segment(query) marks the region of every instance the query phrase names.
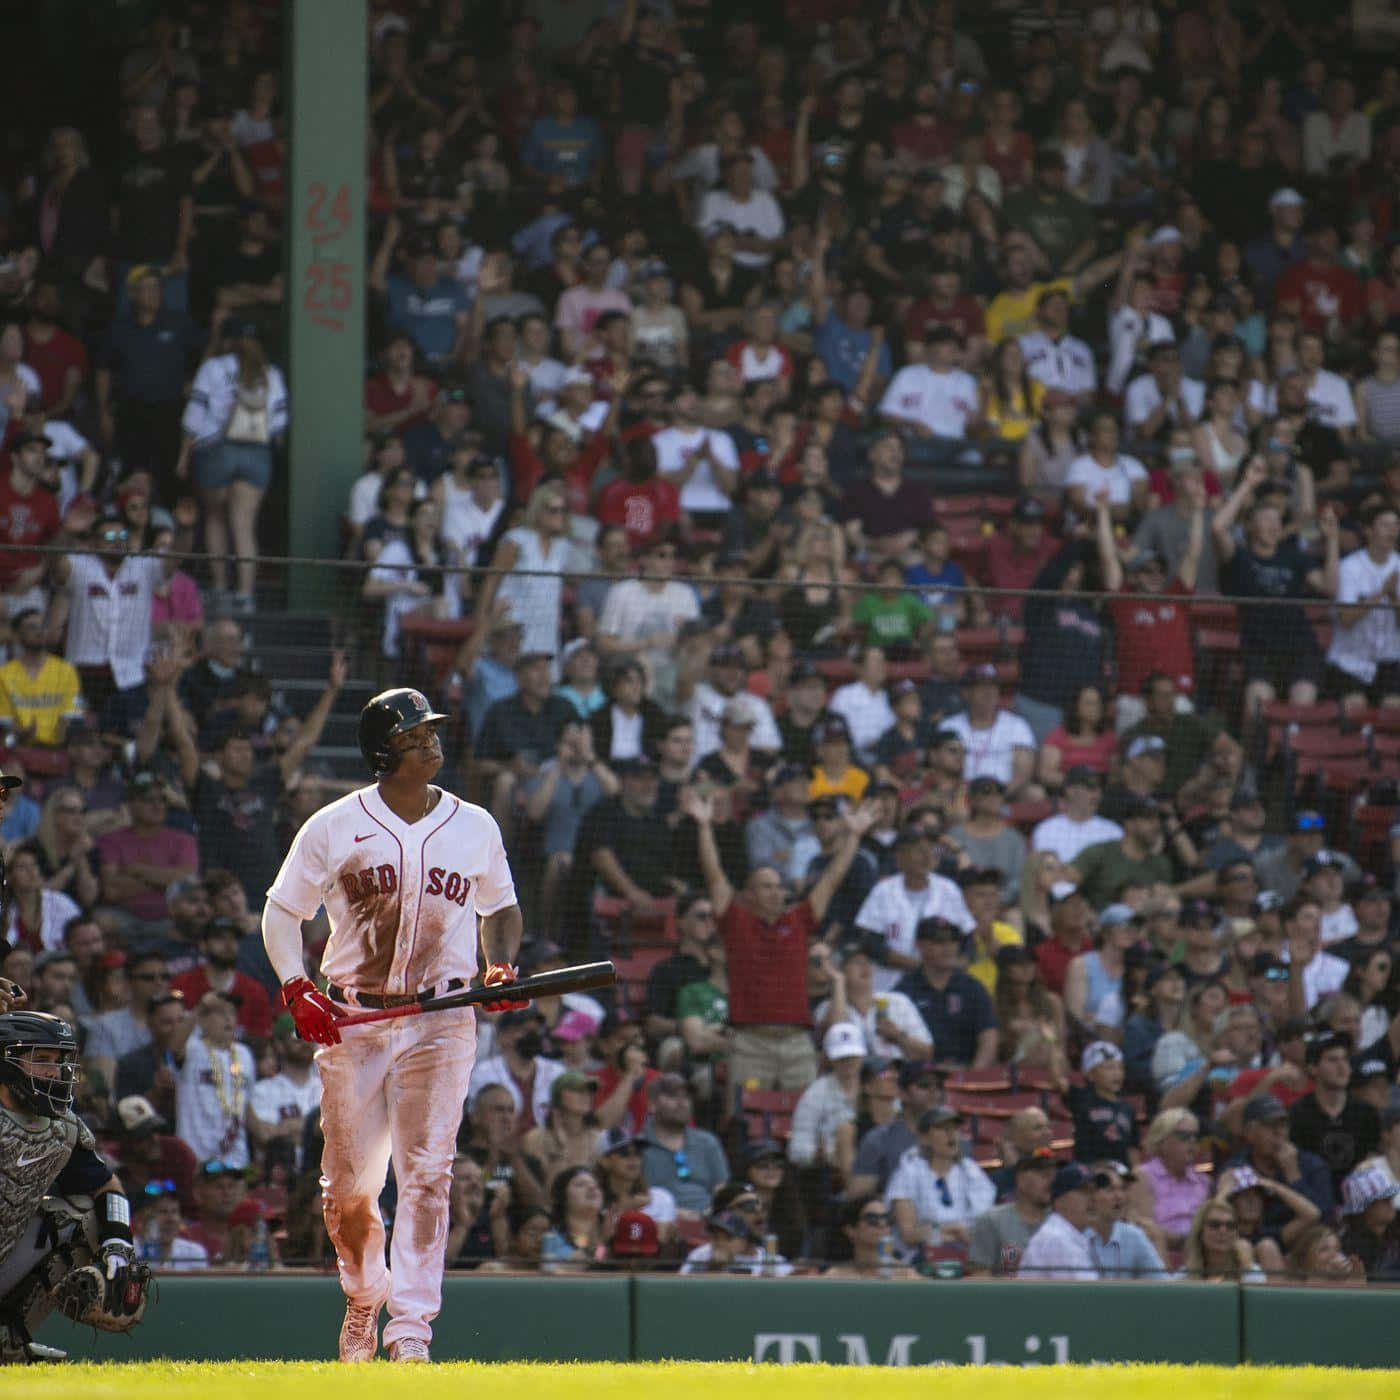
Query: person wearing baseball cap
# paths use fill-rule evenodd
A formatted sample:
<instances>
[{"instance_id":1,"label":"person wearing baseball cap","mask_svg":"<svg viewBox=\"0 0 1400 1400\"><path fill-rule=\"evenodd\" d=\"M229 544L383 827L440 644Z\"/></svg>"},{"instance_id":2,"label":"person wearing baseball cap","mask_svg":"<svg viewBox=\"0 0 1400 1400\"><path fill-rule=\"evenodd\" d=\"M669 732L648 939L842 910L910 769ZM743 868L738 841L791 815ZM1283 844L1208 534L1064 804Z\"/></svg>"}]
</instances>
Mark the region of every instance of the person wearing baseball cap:
<instances>
[{"instance_id":1,"label":"person wearing baseball cap","mask_svg":"<svg viewBox=\"0 0 1400 1400\"><path fill-rule=\"evenodd\" d=\"M1087 1082L1083 1087L1072 1087L1065 1096L1075 1127L1075 1155L1086 1160L1116 1159L1128 1164L1140 1143L1139 1131L1134 1106L1121 1097L1126 1068L1122 1049L1108 1040L1095 1040L1082 1051L1079 1069Z\"/></svg>"},{"instance_id":2,"label":"person wearing baseball cap","mask_svg":"<svg viewBox=\"0 0 1400 1400\"><path fill-rule=\"evenodd\" d=\"M1089 1164L1092 1181L1089 1224L1085 1233L1094 1262L1102 1277L1108 1280L1143 1278L1166 1279L1167 1270L1156 1244L1141 1226L1126 1218L1129 1186L1136 1179L1133 1169L1117 1159L1111 1158Z\"/></svg>"},{"instance_id":3,"label":"person wearing baseball cap","mask_svg":"<svg viewBox=\"0 0 1400 1400\"><path fill-rule=\"evenodd\" d=\"M1049 1215L1051 1182L1061 1164L1050 1147L1040 1146L1018 1158L1013 1167L1010 1199L986 1212L974 1222L969 1243L969 1272L1014 1277L1027 1244Z\"/></svg>"},{"instance_id":4,"label":"person wearing baseball cap","mask_svg":"<svg viewBox=\"0 0 1400 1400\"><path fill-rule=\"evenodd\" d=\"M1047 531L1047 513L1043 504L1034 496L1024 495L1017 500L1003 529L986 540L982 575L987 586L994 590L1013 590L1012 596L993 597L989 600L994 612L1018 623L1023 615L1024 598L1020 594L1029 589L1042 568L1060 547L1060 542Z\"/></svg>"},{"instance_id":5,"label":"person wearing baseball cap","mask_svg":"<svg viewBox=\"0 0 1400 1400\"><path fill-rule=\"evenodd\" d=\"M1181 829L1173 814L1148 796L1130 795L1119 805L1117 818L1123 826L1123 835L1119 839L1087 848L1076 859L1071 869L1077 873L1080 890L1096 911L1118 901L1125 887L1131 885L1149 888L1172 884L1175 878L1173 865L1163 845L1164 825L1169 824L1178 833Z\"/></svg>"},{"instance_id":6,"label":"person wearing baseball cap","mask_svg":"<svg viewBox=\"0 0 1400 1400\"><path fill-rule=\"evenodd\" d=\"M894 989L907 995L923 1018L943 1063L984 1068L995 1063L998 1040L996 1018L991 998L983 984L960 967L963 939L975 924L969 913L948 918L936 912L918 921L914 928L915 950L919 966L901 976ZM958 903L966 910L959 892L953 887Z\"/></svg>"},{"instance_id":7,"label":"person wearing baseball cap","mask_svg":"<svg viewBox=\"0 0 1400 1400\"><path fill-rule=\"evenodd\" d=\"M787 1156L797 1167L809 1167L819 1161L837 1161L838 1132L843 1123L853 1122L860 1093L860 1073L867 1051L864 1029L851 1020L841 1019L830 1025L822 1039L822 1053L831 1068L806 1087L795 1107Z\"/></svg>"},{"instance_id":8,"label":"person wearing baseball cap","mask_svg":"<svg viewBox=\"0 0 1400 1400\"><path fill-rule=\"evenodd\" d=\"M906 1250L945 1243L968 1243L973 1222L995 1203L996 1191L986 1173L969 1157L962 1156L960 1132L965 1120L957 1109L944 1105L926 1109L917 1122L917 1145L905 1152L889 1181L885 1196L891 1207L898 1236Z\"/></svg>"},{"instance_id":9,"label":"person wearing baseball cap","mask_svg":"<svg viewBox=\"0 0 1400 1400\"><path fill-rule=\"evenodd\" d=\"M846 1193L853 1196L870 1192L882 1195L890 1178L904 1156L918 1141L918 1122L927 1110L942 1103L948 1071L926 1059L904 1061L898 1069L899 1115L889 1122L869 1130L861 1141Z\"/></svg>"},{"instance_id":10,"label":"person wearing baseball cap","mask_svg":"<svg viewBox=\"0 0 1400 1400\"><path fill-rule=\"evenodd\" d=\"M1261 1179L1278 1182L1310 1204L1321 1217L1330 1217L1335 1209L1336 1196L1327 1164L1312 1151L1299 1148L1289 1140L1289 1112L1274 1094L1257 1094L1245 1102L1241 1117L1240 1136L1244 1146L1225 1164L1231 1171L1246 1166ZM1279 1198L1278 1193L1271 1193L1265 1200L1263 1230L1276 1238L1295 1219L1296 1209Z\"/></svg>"},{"instance_id":11,"label":"person wearing baseball cap","mask_svg":"<svg viewBox=\"0 0 1400 1400\"><path fill-rule=\"evenodd\" d=\"M1093 1174L1079 1162L1068 1162L1057 1169L1050 1183L1051 1212L1026 1246L1018 1271L1019 1277L1037 1280L1096 1280L1100 1278L1085 1231L1090 1221Z\"/></svg>"},{"instance_id":12,"label":"person wearing baseball cap","mask_svg":"<svg viewBox=\"0 0 1400 1400\"><path fill-rule=\"evenodd\" d=\"M1103 774L1085 765L1075 764L1065 770L1058 812L1037 824L1031 835L1031 850L1052 852L1063 864L1072 865L1080 853L1091 846L1120 839L1124 831L1119 824L1098 814L1104 788Z\"/></svg>"},{"instance_id":13,"label":"person wearing baseball cap","mask_svg":"<svg viewBox=\"0 0 1400 1400\"><path fill-rule=\"evenodd\" d=\"M1016 801L1022 789L1033 780L1036 739L1031 727L1021 716L1001 708L1000 676L995 664L985 662L968 666L963 677L964 712L945 717L941 727L957 734L965 747L964 777L968 780L984 775L993 776L1006 785L1008 800Z\"/></svg>"},{"instance_id":14,"label":"person wearing baseball cap","mask_svg":"<svg viewBox=\"0 0 1400 1400\"><path fill-rule=\"evenodd\" d=\"M1347 1176L1342 1185L1342 1206L1343 1224L1340 1241L1343 1253L1361 1262L1367 1282L1400 1282L1400 1235L1394 1228L1396 1217L1395 1197L1400 1193L1400 1185L1385 1166L1378 1162L1360 1167Z\"/></svg>"}]
</instances>

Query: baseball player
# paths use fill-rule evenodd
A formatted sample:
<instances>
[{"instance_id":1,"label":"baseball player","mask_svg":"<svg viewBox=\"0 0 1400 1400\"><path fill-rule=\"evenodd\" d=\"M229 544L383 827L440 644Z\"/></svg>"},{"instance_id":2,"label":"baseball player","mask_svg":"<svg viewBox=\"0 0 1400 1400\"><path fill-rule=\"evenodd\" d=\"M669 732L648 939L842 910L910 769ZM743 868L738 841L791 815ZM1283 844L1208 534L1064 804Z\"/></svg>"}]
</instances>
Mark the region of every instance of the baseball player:
<instances>
[{"instance_id":1,"label":"baseball player","mask_svg":"<svg viewBox=\"0 0 1400 1400\"><path fill-rule=\"evenodd\" d=\"M150 1279L148 1267L135 1257L128 1200L118 1179L98 1152L92 1132L72 1113L80 1050L73 1029L57 1016L9 1009L0 1015L0 1365L65 1359L65 1352L33 1342L32 1334L55 1307L71 1319L110 1331L130 1331L143 1317Z\"/></svg>"},{"instance_id":2,"label":"baseball player","mask_svg":"<svg viewBox=\"0 0 1400 1400\"><path fill-rule=\"evenodd\" d=\"M383 1344L396 1362L428 1362L432 1320L440 1308L452 1159L475 1054L475 1017L470 1006L341 1030L337 1022L351 1008L389 1008L465 988L477 970L478 936L486 963L485 986L511 983L523 924L499 829L490 814L430 784L444 762L437 730L443 719L416 690L399 688L376 695L361 711L358 743L376 782L315 812L300 830L269 893L263 920L264 943L300 1036L316 1042L322 1083L323 1211L348 1303L338 1345L341 1361L370 1361L379 1349L379 1309L388 1304ZM304 973L301 926L324 903L332 930L320 966L328 984L323 995ZM385 1233L377 1202L392 1158L399 1197L389 1265L385 1264ZM507 993L487 1011L523 1007Z\"/></svg>"}]
</instances>

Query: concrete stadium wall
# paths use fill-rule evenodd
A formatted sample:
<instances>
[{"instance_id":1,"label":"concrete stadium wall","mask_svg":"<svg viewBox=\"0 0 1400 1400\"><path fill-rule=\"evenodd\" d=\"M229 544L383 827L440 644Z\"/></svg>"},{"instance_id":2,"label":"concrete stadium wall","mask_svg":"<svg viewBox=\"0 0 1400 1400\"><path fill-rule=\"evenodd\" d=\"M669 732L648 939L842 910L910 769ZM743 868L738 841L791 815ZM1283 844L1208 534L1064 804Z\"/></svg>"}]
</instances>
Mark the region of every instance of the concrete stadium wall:
<instances>
[{"instance_id":1,"label":"concrete stadium wall","mask_svg":"<svg viewBox=\"0 0 1400 1400\"><path fill-rule=\"evenodd\" d=\"M1400 1292L1388 1289L1321 1289L1182 1283L1053 1284L1036 1282L938 1281L915 1283L636 1277L569 1279L456 1276L447 1279L432 1348L436 1359L583 1361L680 1359L919 1366L935 1364L1039 1365L1069 1362L1170 1362L1400 1366L1400 1332L1394 1325ZM90 1333L59 1319L46 1324L40 1338L86 1360L326 1359L333 1357L344 1303L334 1278L269 1275L258 1277L166 1276L141 1328L130 1339Z\"/></svg>"}]
</instances>

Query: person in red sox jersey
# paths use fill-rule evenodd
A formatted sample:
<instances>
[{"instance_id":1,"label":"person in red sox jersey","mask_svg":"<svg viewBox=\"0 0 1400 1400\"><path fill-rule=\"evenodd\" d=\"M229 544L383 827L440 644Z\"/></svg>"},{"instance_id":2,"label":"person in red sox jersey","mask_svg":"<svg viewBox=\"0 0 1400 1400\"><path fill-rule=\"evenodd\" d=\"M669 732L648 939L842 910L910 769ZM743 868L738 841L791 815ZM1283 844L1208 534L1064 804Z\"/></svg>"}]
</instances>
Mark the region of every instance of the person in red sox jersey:
<instances>
[{"instance_id":1,"label":"person in red sox jersey","mask_svg":"<svg viewBox=\"0 0 1400 1400\"><path fill-rule=\"evenodd\" d=\"M348 1008L388 1008L464 989L476 973L478 938L487 964L484 984L503 988L501 1001L485 1004L489 1012L526 1006L509 995L523 924L499 829L490 814L430 784L444 762L437 730L444 719L418 691L400 687L373 697L361 712L358 742L376 783L323 807L302 826L269 893L263 920L264 943L301 1038L315 1042L322 1084L324 1216L348 1304L338 1343L341 1361L371 1361L379 1350L379 1310L388 1305L383 1344L395 1362L428 1362L432 1320L439 1312L455 1140L475 1058L476 1022L472 1007L340 1029ZM321 962L325 993L304 975L301 924L324 903L332 929ZM398 1210L388 1266L385 1262L385 1231L377 1204L391 1157L398 1185Z\"/></svg>"}]
</instances>

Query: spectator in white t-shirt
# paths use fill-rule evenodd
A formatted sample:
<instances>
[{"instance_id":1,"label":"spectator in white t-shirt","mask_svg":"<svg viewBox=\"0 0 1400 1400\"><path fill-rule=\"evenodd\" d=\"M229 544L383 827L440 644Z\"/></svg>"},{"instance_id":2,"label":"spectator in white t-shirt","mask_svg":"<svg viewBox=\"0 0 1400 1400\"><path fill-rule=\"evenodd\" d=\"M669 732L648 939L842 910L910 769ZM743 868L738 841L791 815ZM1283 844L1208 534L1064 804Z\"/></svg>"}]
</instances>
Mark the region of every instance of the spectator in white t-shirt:
<instances>
[{"instance_id":1,"label":"spectator in white t-shirt","mask_svg":"<svg viewBox=\"0 0 1400 1400\"><path fill-rule=\"evenodd\" d=\"M198 1033L188 1037L176 1079L176 1135L190 1146L201 1163L217 1158L233 1168L245 1167L250 1159L246 1126L249 1095L257 1075L250 1048L236 1041L237 1009L225 994L210 991L200 1001L196 1011Z\"/></svg>"},{"instance_id":2,"label":"spectator in white t-shirt","mask_svg":"<svg viewBox=\"0 0 1400 1400\"><path fill-rule=\"evenodd\" d=\"M1016 801L1033 777L1036 745L1033 731L1022 717L1000 708L999 679L994 665L983 664L969 668L964 678L963 691L967 708L963 713L944 718L941 728L957 733L965 747L964 778L968 781L981 775L993 776L1006 786L1008 801Z\"/></svg>"},{"instance_id":3,"label":"spectator in white t-shirt","mask_svg":"<svg viewBox=\"0 0 1400 1400\"><path fill-rule=\"evenodd\" d=\"M874 645L863 648L857 679L838 688L828 702L828 709L846 720L858 761L868 768L873 763L877 742L895 723L895 716L887 695L888 663L884 649Z\"/></svg>"},{"instance_id":4,"label":"spectator in white t-shirt","mask_svg":"<svg viewBox=\"0 0 1400 1400\"><path fill-rule=\"evenodd\" d=\"M979 409L979 390L974 377L957 367L962 343L953 326L944 324L931 328L926 336L928 363L907 365L896 374L880 403L879 414L887 422L899 428L912 430L916 436L960 444L966 441L968 424L977 418Z\"/></svg>"},{"instance_id":5,"label":"spectator in white t-shirt","mask_svg":"<svg viewBox=\"0 0 1400 1400\"><path fill-rule=\"evenodd\" d=\"M1266 387L1261 379L1252 382L1248 399L1249 407L1263 416L1301 413L1303 406L1287 393L1295 380L1300 382L1302 396L1310 416L1317 422L1338 432L1344 441L1350 441L1355 432L1358 420L1351 388L1343 377L1323 368L1326 340L1317 332L1303 331L1297 337L1297 366L1281 373L1275 383Z\"/></svg>"},{"instance_id":6,"label":"spectator in white t-shirt","mask_svg":"<svg viewBox=\"0 0 1400 1400\"><path fill-rule=\"evenodd\" d=\"M291 1143L299 1166L306 1119L321 1103L321 1082L318 1068L314 1061L315 1044L300 1039L290 1026L275 1028L274 1037L281 1064L278 1074L259 1080L251 1089L249 1129L255 1144L262 1148L275 1141Z\"/></svg>"},{"instance_id":7,"label":"spectator in white t-shirt","mask_svg":"<svg viewBox=\"0 0 1400 1400\"><path fill-rule=\"evenodd\" d=\"M740 150L728 158L723 167L724 188L709 191L701 201L697 221L700 232L705 238L718 225L729 224L735 231L734 261L742 267L760 269L768 267L774 250L784 234L785 224L781 208L771 194L755 187L753 158L747 150Z\"/></svg>"},{"instance_id":8,"label":"spectator in white t-shirt","mask_svg":"<svg viewBox=\"0 0 1400 1400\"><path fill-rule=\"evenodd\" d=\"M1143 269L1132 274L1126 301L1112 314L1109 324L1110 360L1105 386L1114 394L1121 393L1135 365L1139 363L1146 346L1174 341L1174 332L1170 320L1151 308L1156 289L1155 281L1150 272ZM1125 262L1125 269L1137 266L1132 262Z\"/></svg>"},{"instance_id":9,"label":"spectator in white t-shirt","mask_svg":"<svg viewBox=\"0 0 1400 1400\"><path fill-rule=\"evenodd\" d=\"M855 919L856 929L884 941L873 977L877 994L892 989L904 973L921 968L917 936L918 925L926 919L942 918L968 934L977 926L957 883L933 873L934 845L920 826L905 826L894 839L894 859L899 872L877 882L863 901Z\"/></svg>"},{"instance_id":10,"label":"spectator in white t-shirt","mask_svg":"<svg viewBox=\"0 0 1400 1400\"><path fill-rule=\"evenodd\" d=\"M1124 398L1124 422L1130 438L1139 442L1163 438L1174 428L1192 428L1205 410L1205 386L1199 381L1188 378L1183 374L1178 348L1172 340L1151 345L1148 351L1148 372L1128 382Z\"/></svg>"},{"instance_id":11,"label":"spectator in white t-shirt","mask_svg":"<svg viewBox=\"0 0 1400 1400\"><path fill-rule=\"evenodd\" d=\"M1089 450L1071 463L1065 481L1067 500L1075 514L1086 520L1093 515L1099 491L1106 491L1111 512L1115 518L1123 518L1142 509L1146 504L1149 481L1147 470L1137 458L1119 451L1120 437L1117 421L1111 410L1100 410L1092 419L1089 436Z\"/></svg>"},{"instance_id":12,"label":"spectator in white t-shirt","mask_svg":"<svg viewBox=\"0 0 1400 1400\"><path fill-rule=\"evenodd\" d=\"M1052 852L1065 864L1072 864L1077 855L1088 846L1120 839L1124 833L1119 825L1097 814L1103 791L1103 775L1077 764L1066 772L1059 813L1038 823L1031 835L1031 850Z\"/></svg>"},{"instance_id":13,"label":"spectator in white t-shirt","mask_svg":"<svg viewBox=\"0 0 1400 1400\"><path fill-rule=\"evenodd\" d=\"M1400 630L1396 623L1395 607L1400 603L1400 554L1395 549L1400 532L1400 514L1393 505L1374 506L1363 518L1364 547L1346 556L1340 563L1335 624L1328 653L1324 695L1341 700L1347 710L1385 703L1386 697L1400 696Z\"/></svg>"},{"instance_id":14,"label":"spectator in white t-shirt","mask_svg":"<svg viewBox=\"0 0 1400 1400\"><path fill-rule=\"evenodd\" d=\"M671 426L657 433L651 440L656 453L658 474L669 478L679 492L681 508L686 512L707 515L727 515L739 473L739 458L732 439L726 432L705 427L699 420L699 399L694 389L687 384L677 390L671 401Z\"/></svg>"}]
</instances>

